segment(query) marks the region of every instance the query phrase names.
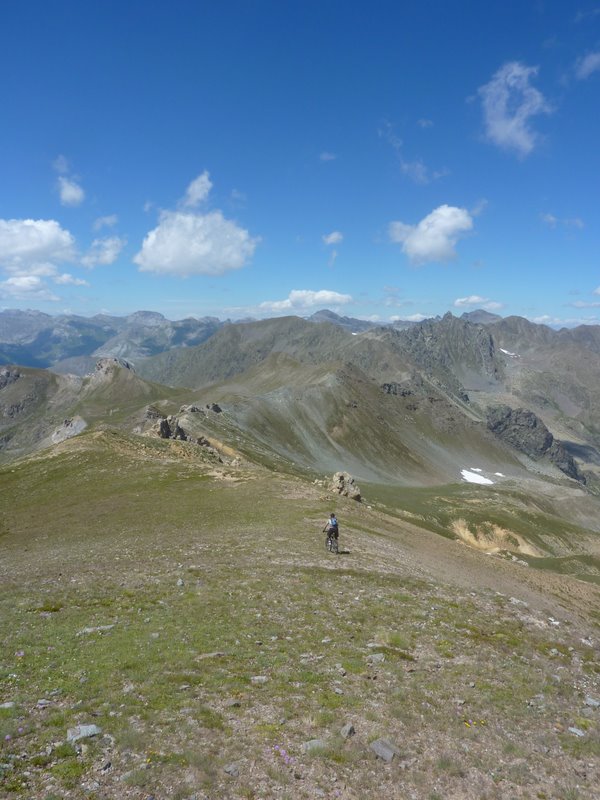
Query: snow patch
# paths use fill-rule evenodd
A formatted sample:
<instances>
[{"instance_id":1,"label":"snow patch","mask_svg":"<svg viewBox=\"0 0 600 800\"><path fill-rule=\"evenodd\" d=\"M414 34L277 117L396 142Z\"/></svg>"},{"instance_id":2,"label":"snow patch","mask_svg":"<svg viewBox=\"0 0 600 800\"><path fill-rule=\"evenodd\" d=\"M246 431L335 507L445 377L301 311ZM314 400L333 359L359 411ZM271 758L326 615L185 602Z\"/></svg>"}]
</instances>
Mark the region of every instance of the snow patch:
<instances>
[{"instance_id":1,"label":"snow patch","mask_svg":"<svg viewBox=\"0 0 600 800\"><path fill-rule=\"evenodd\" d=\"M493 485L493 481L475 472L464 469L460 471L463 479L468 482L485 485Z\"/></svg>"},{"instance_id":2,"label":"snow patch","mask_svg":"<svg viewBox=\"0 0 600 800\"><path fill-rule=\"evenodd\" d=\"M509 351L502 348L499 348L500 352L501 352L510 357L516 358L520 358L519 354L513 353Z\"/></svg>"},{"instance_id":3,"label":"snow patch","mask_svg":"<svg viewBox=\"0 0 600 800\"><path fill-rule=\"evenodd\" d=\"M499 472L495 472L494 475L500 477L505 477L505 475L503 473Z\"/></svg>"},{"instance_id":4,"label":"snow patch","mask_svg":"<svg viewBox=\"0 0 600 800\"><path fill-rule=\"evenodd\" d=\"M477 468L471 467L470 470L471 472L480 473L482 472L482 470L481 468Z\"/></svg>"}]
</instances>

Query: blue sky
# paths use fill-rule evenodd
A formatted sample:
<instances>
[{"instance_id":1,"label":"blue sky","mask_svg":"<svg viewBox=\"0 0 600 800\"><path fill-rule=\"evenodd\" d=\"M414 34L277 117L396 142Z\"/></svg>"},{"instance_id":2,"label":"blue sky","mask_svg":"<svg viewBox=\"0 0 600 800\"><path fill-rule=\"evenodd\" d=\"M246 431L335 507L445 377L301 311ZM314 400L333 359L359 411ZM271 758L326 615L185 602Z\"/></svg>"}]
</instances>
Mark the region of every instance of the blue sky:
<instances>
[{"instance_id":1,"label":"blue sky","mask_svg":"<svg viewBox=\"0 0 600 800\"><path fill-rule=\"evenodd\" d=\"M516 314L555 325L600 322L600 2L530 2L367 2L247 0L236 2L46 0L2 5L0 40L3 110L0 132L0 308L34 308L50 313L125 314L141 309L160 311L171 319L207 315L235 318L311 313L325 306L345 315L377 319L413 319L485 308L502 315Z\"/></svg>"}]
</instances>

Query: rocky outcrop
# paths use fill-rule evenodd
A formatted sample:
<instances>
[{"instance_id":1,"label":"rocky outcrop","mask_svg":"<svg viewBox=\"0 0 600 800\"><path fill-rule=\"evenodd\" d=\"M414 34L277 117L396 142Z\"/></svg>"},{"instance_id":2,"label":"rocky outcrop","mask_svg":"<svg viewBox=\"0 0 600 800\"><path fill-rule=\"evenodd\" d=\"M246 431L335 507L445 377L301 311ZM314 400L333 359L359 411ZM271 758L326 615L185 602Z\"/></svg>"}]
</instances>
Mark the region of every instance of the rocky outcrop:
<instances>
[{"instance_id":1,"label":"rocky outcrop","mask_svg":"<svg viewBox=\"0 0 600 800\"><path fill-rule=\"evenodd\" d=\"M411 395L414 393L413 390L404 385L400 384L396 382L391 382L382 384L382 391L386 394L395 396L406 397Z\"/></svg>"},{"instance_id":2,"label":"rocky outcrop","mask_svg":"<svg viewBox=\"0 0 600 800\"><path fill-rule=\"evenodd\" d=\"M145 418L148 420L158 420L163 418L163 414L153 405L149 405L146 409L145 414Z\"/></svg>"},{"instance_id":3,"label":"rocky outcrop","mask_svg":"<svg viewBox=\"0 0 600 800\"><path fill-rule=\"evenodd\" d=\"M19 370L13 367L5 367L0 370L0 390L13 383L17 381L21 376Z\"/></svg>"},{"instance_id":4,"label":"rocky outcrop","mask_svg":"<svg viewBox=\"0 0 600 800\"><path fill-rule=\"evenodd\" d=\"M118 366L128 370L135 371L130 363L124 359L116 357L105 357L98 360L95 367L95 374L109 374L115 366Z\"/></svg>"},{"instance_id":5,"label":"rocky outcrop","mask_svg":"<svg viewBox=\"0 0 600 800\"><path fill-rule=\"evenodd\" d=\"M54 431L50 437L53 444L57 444L77 435L86 429L87 425L86 421L78 415L72 418L64 419L63 423Z\"/></svg>"},{"instance_id":6,"label":"rocky outcrop","mask_svg":"<svg viewBox=\"0 0 600 800\"><path fill-rule=\"evenodd\" d=\"M161 418L153 427L153 429L161 439L178 439L184 441L188 440L188 437L182 427L180 426L177 418L173 416L170 416L165 418Z\"/></svg>"},{"instance_id":7,"label":"rocky outcrop","mask_svg":"<svg viewBox=\"0 0 600 800\"><path fill-rule=\"evenodd\" d=\"M573 459L567 452L561 443L555 440L553 436L541 419L531 411L523 408L513 409L505 405L498 405L487 410L487 428L499 438L508 443L534 460L547 458L559 469L571 478L585 483L585 479L580 473Z\"/></svg>"},{"instance_id":8,"label":"rocky outcrop","mask_svg":"<svg viewBox=\"0 0 600 800\"><path fill-rule=\"evenodd\" d=\"M330 491L357 501L357 502L361 502L361 492L353 477L348 472L336 472L333 476L332 481L329 487Z\"/></svg>"},{"instance_id":9,"label":"rocky outcrop","mask_svg":"<svg viewBox=\"0 0 600 800\"><path fill-rule=\"evenodd\" d=\"M207 438L203 436L195 437L188 435L181 426L177 417L170 415L159 420L152 426L151 431L161 438L185 441L198 445L203 448L220 462L223 462L219 452Z\"/></svg>"},{"instance_id":10,"label":"rocky outcrop","mask_svg":"<svg viewBox=\"0 0 600 800\"><path fill-rule=\"evenodd\" d=\"M202 409L196 405L181 405L179 413L183 414L184 413L205 413Z\"/></svg>"}]
</instances>

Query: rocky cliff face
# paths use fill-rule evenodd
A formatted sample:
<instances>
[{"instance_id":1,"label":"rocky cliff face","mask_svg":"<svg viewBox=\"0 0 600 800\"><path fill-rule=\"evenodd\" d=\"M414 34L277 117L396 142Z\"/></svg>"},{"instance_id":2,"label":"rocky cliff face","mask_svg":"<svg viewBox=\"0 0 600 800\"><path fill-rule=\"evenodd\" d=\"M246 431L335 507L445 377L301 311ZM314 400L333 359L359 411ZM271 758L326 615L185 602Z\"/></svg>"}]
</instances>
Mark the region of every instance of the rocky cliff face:
<instances>
[{"instance_id":1,"label":"rocky cliff face","mask_svg":"<svg viewBox=\"0 0 600 800\"><path fill-rule=\"evenodd\" d=\"M513 409L505 405L500 405L489 408L487 414L487 428L498 437L536 461L546 457L559 469L570 477L585 483L585 479L580 473L573 459L553 436L544 423L532 412L523 408Z\"/></svg>"},{"instance_id":2,"label":"rocky cliff face","mask_svg":"<svg viewBox=\"0 0 600 800\"><path fill-rule=\"evenodd\" d=\"M395 346L406 354L414 365L438 382L458 397L465 399L465 388L474 383L479 386L496 383L503 377L503 363L497 356L493 337L484 326L472 324L466 320L454 318L449 312L440 320L428 320L407 330L392 333Z\"/></svg>"}]
</instances>

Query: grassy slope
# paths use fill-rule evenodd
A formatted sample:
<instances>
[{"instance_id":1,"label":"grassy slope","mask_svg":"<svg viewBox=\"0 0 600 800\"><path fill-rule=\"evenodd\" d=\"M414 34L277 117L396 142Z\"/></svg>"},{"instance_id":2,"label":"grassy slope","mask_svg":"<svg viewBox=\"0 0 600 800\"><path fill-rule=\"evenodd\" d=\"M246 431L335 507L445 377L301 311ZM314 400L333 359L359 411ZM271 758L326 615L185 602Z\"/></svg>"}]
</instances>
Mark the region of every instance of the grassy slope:
<instances>
[{"instance_id":1,"label":"grassy slope","mask_svg":"<svg viewBox=\"0 0 600 800\"><path fill-rule=\"evenodd\" d=\"M0 480L11 502L1 528L0 596L1 700L16 705L0 712L3 743L1 796L20 798L249 798L380 797L399 798L592 798L600 780L598 712L584 705L585 695L600 696L598 650L581 639L599 639L598 590L564 576L544 582L540 573L481 555L383 512L337 499L343 556L326 556L320 531L333 500L316 487L254 467L227 468L187 444L145 440L108 432L84 435L40 456L0 470ZM97 723L104 733L78 750L64 744L67 728L79 723ZM368 744L382 735L396 743L400 753L389 766L375 761ZM302 744L317 737L326 743L311 755L303 753ZM350 720L357 735L343 742L338 730ZM385 661L370 666L368 655L382 652ZM582 738L567 732L570 725L584 731ZM223 770L235 762L237 778ZM253 683L252 676L266 676L265 684Z\"/></svg>"}]
</instances>

